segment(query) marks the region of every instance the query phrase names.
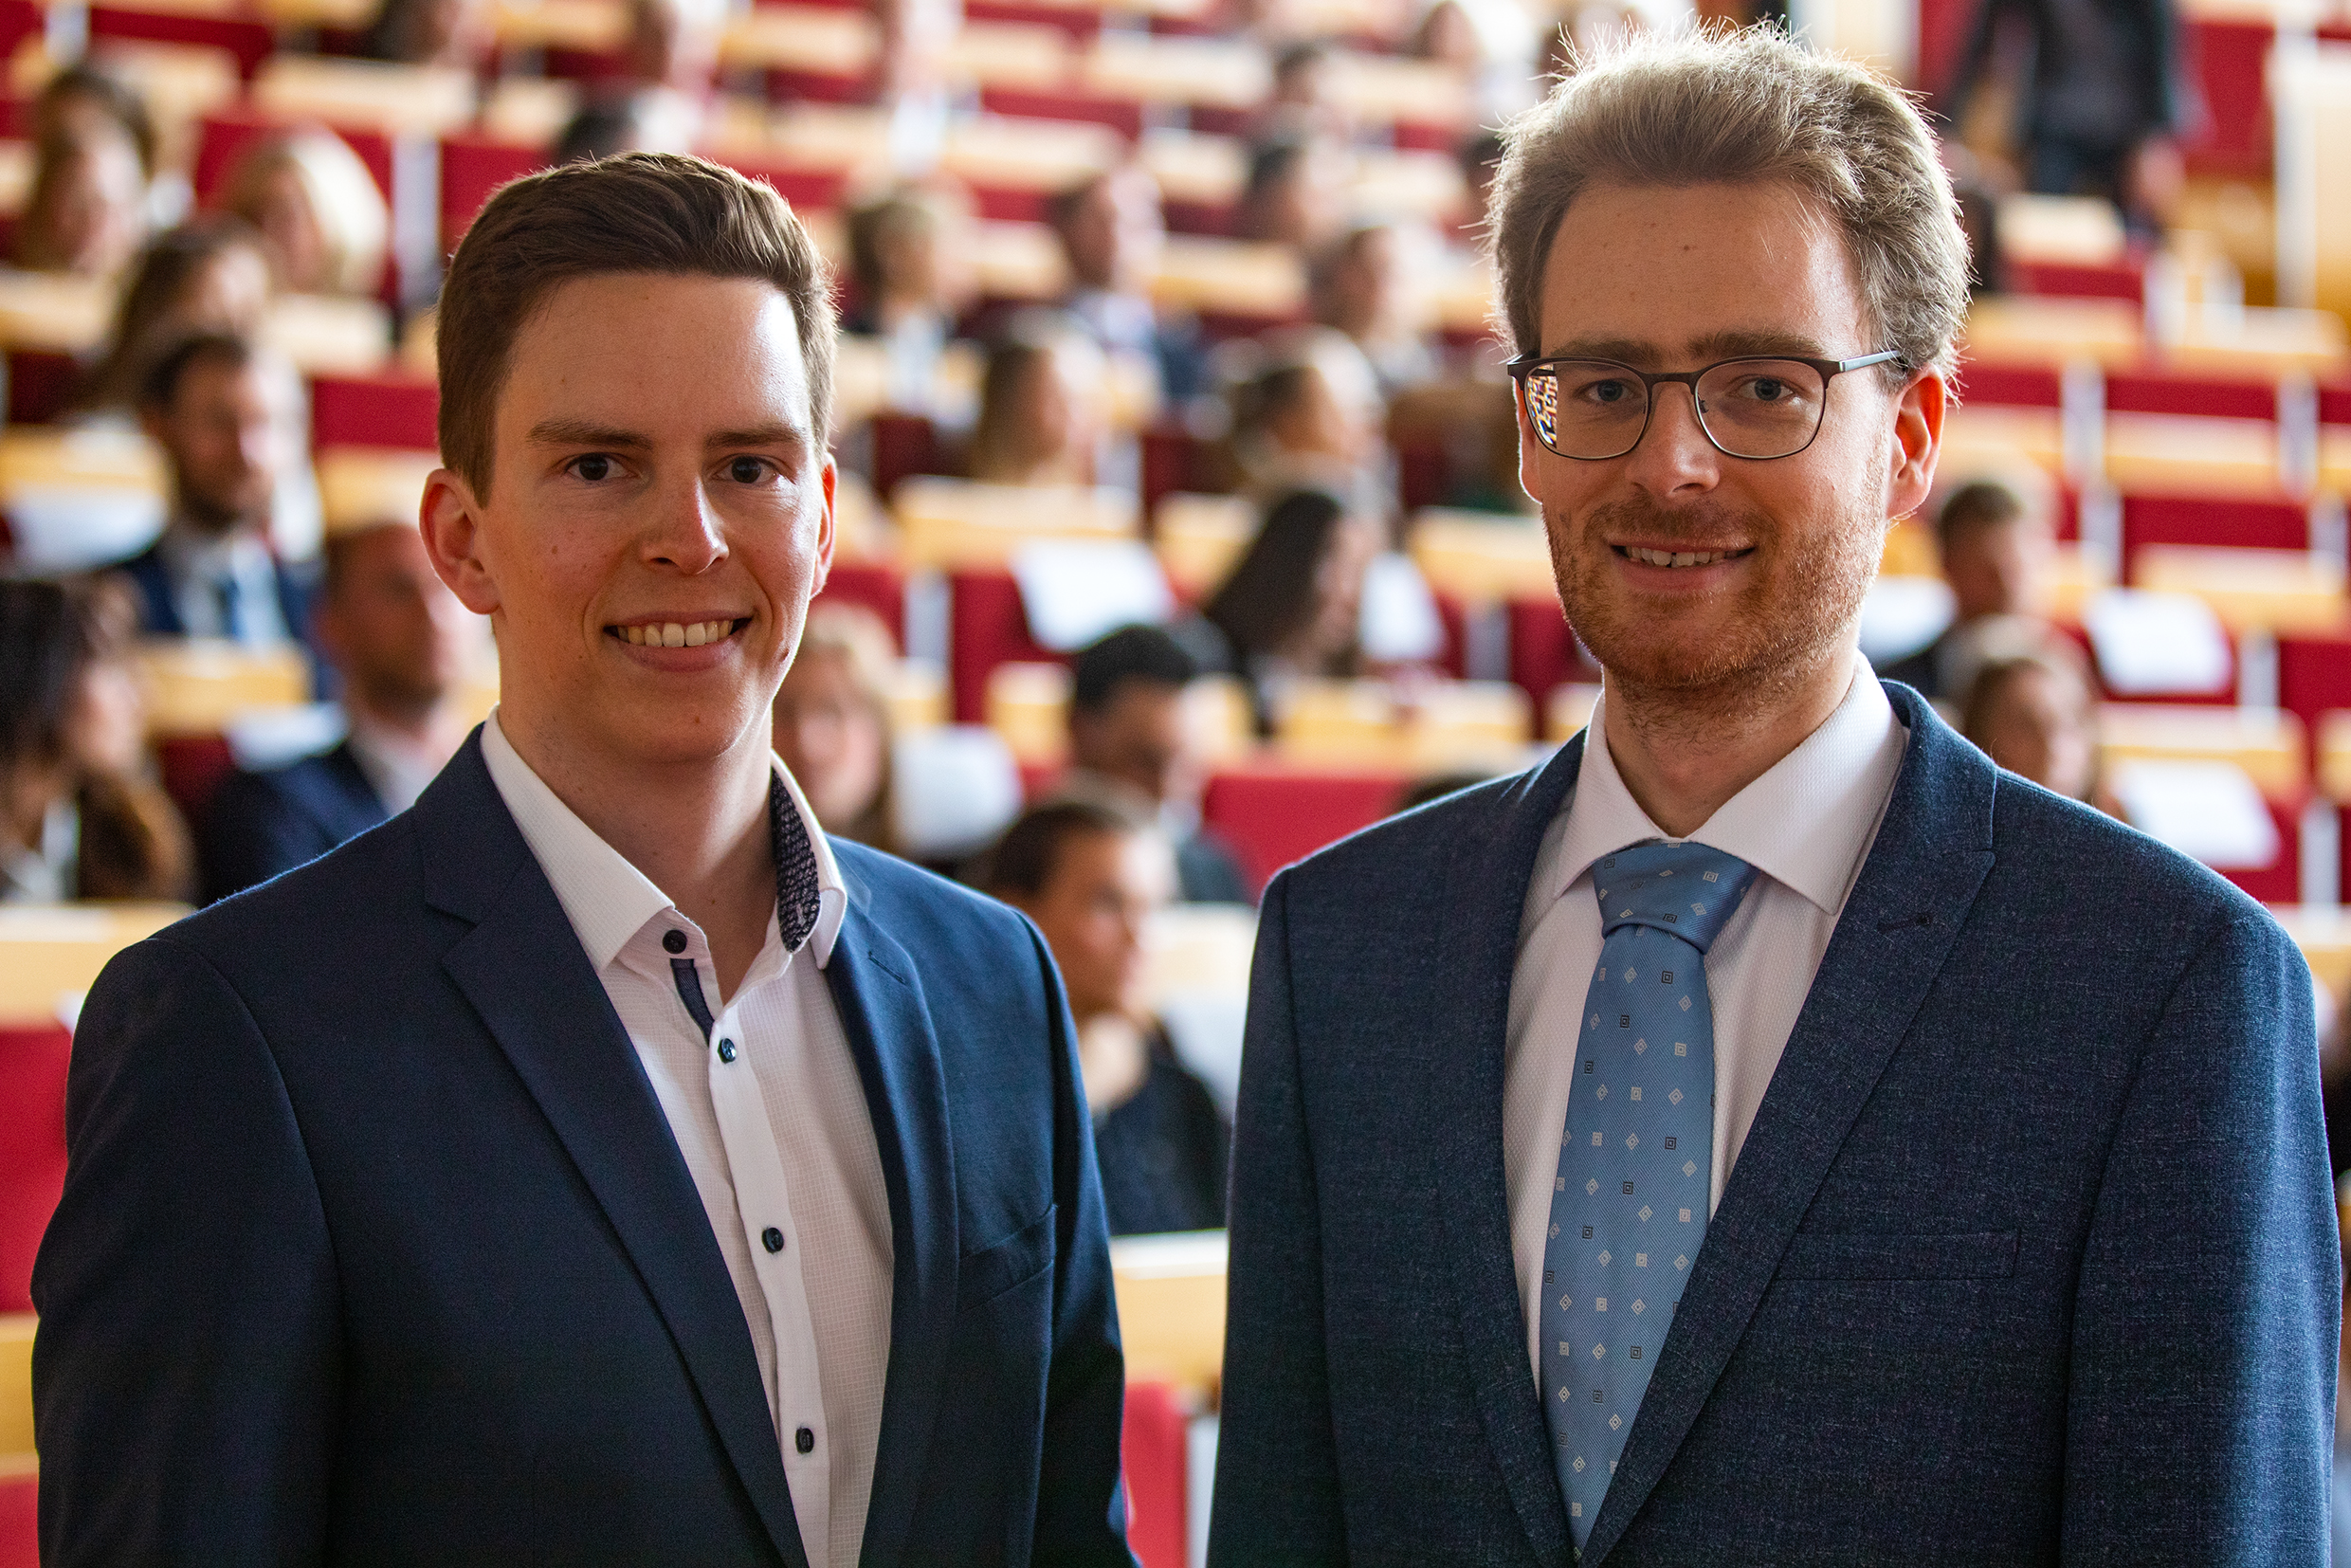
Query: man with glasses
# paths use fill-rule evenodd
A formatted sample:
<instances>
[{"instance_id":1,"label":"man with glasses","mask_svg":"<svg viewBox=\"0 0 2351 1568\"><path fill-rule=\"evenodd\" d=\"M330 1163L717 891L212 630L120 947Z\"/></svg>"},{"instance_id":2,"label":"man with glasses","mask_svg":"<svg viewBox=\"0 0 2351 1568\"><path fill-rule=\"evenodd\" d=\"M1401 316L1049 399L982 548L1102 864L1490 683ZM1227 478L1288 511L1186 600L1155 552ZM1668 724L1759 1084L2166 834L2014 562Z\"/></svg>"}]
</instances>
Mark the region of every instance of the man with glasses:
<instances>
[{"instance_id":1,"label":"man with glasses","mask_svg":"<svg viewBox=\"0 0 2351 1568\"><path fill-rule=\"evenodd\" d=\"M1214 1564L2323 1562L2340 1292L2306 969L2272 921L2220 880L2087 810L1999 773L1906 687L1875 682L1857 652L1857 618L1889 523L1928 498L1966 299L1964 245L1930 133L1891 83L1766 31L1644 42L1587 64L1513 131L1493 198L1496 273L1521 400L1522 483L1541 504L1564 611L1607 675L1592 725L1548 763L1366 832L1280 875L1265 896L1237 1127Z\"/></svg>"}]
</instances>

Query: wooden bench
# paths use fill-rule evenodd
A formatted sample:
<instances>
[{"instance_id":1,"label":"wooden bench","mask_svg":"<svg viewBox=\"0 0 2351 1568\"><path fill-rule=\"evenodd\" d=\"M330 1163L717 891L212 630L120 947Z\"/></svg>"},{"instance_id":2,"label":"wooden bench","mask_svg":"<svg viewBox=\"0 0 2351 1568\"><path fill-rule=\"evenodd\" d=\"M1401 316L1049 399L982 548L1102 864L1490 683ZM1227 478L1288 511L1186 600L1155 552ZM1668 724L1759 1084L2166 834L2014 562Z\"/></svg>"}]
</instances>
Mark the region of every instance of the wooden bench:
<instances>
[{"instance_id":1,"label":"wooden bench","mask_svg":"<svg viewBox=\"0 0 2351 1568\"><path fill-rule=\"evenodd\" d=\"M2222 761L2236 763L2269 800L2286 806L2299 805L2308 789L2305 725L2292 714L2280 709L2106 702L2099 713L2101 760L2107 767L2134 760Z\"/></svg>"},{"instance_id":2,"label":"wooden bench","mask_svg":"<svg viewBox=\"0 0 2351 1568\"><path fill-rule=\"evenodd\" d=\"M2341 562L2305 551L2149 545L2135 553L2133 581L2141 588L2189 594L2203 600L2233 635L2251 631L2303 634L2331 631L2343 626L2351 602L2345 598L2345 571Z\"/></svg>"}]
</instances>

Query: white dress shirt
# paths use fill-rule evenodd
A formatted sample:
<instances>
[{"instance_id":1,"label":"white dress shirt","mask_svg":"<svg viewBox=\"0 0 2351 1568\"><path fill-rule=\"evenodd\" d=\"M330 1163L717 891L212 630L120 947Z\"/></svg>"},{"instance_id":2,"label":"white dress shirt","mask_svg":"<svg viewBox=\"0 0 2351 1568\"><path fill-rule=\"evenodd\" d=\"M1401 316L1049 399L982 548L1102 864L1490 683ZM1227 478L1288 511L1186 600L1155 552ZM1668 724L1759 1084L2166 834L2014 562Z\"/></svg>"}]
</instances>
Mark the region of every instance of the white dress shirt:
<instances>
[{"instance_id":1,"label":"white dress shirt","mask_svg":"<svg viewBox=\"0 0 2351 1568\"><path fill-rule=\"evenodd\" d=\"M1708 950L1704 965L1713 1013L1716 1084L1709 1212L1718 1204L1885 811L1908 737L1879 684L1856 653L1853 679L1841 703L1812 736L1720 808L1688 840L1735 855L1759 870L1748 896ZM1540 1286L1580 1017L1604 939L1590 870L1599 858L1640 841L1667 838L1631 795L1605 743L1601 710L1595 707L1576 788L1548 829L1538 854L1522 915L1509 1001L1504 1091L1504 1155L1514 1255L1527 1328L1530 1371L1540 1379Z\"/></svg>"},{"instance_id":2,"label":"white dress shirt","mask_svg":"<svg viewBox=\"0 0 2351 1568\"><path fill-rule=\"evenodd\" d=\"M355 712L351 712L346 738L359 770L390 814L397 814L410 808L448 762L447 749L421 743L386 726L371 722Z\"/></svg>"},{"instance_id":3,"label":"white dress shirt","mask_svg":"<svg viewBox=\"0 0 2351 1568\"><path fill-rule=\"evenodd\" d=\"M266 646L294 640L299 629L286 627L278 593L276 569L265 542L242 529L221 537L206 536L186 525L168 528L158 540L158 551L172 587L173 602L187 636L229 639L247 646ZM232 584L236 594L233 620L228 615L226 595Z\"/></svg>"},{"instance_id":4,"label":"white dress shirt","mask_svg":"<svg viewBox=\"0 0 2351 1568\"><path fill-rule=\"evenodd\" d=\"M708 940L665 895L573 813L510 745L494 711L483 728L483 751L494 783L550 883L634 1047L697 1187L741 1304L773 1414L803 1547L812 1563L852 1568L859 1557L875 1467L889 1348L894 1244L884 1173L858 1070L823 975L844 916L847 893L824 835L787 770L775 763L778 909L792 914L799 940L788 945L778 913L771 913L765 942L733 995L720 1007ZM690 960L714 1023L707 1037L683 999L671 959ZM790 885L795 826L814 853L813 888L801 860L798 885Z\"/></svg>"}]
</instances>

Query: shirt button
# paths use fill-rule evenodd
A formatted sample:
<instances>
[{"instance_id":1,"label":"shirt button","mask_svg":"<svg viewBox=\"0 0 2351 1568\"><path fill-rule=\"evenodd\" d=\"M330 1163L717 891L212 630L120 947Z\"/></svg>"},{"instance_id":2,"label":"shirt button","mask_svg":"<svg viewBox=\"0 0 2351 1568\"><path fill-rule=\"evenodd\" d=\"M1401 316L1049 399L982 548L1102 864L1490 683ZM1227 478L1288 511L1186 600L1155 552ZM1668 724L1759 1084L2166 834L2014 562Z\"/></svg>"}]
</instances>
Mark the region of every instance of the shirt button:
<instances>
[{"instance_id":1,"label":"shirt button","mask_svg":"<svg viewBox=\"0 0 2351 1568\"><path fill-rule=\"evenodd\" d=\"M687 945L687 939L683 931L673 929L666 932L663 939L663 945L666 952L673 955L684 953Z\"/></svg>"},{"instance_id":2,"label":"shirt button","mask_svg":"<svg viewBox=\"0 0 2351 1568\"><path fill-rule=\"evenodd\" d=\"M805 1455L812 1452L815 1443L815 1438L811 1430L805 1425L796 1430L794 1440L796 1449L801 1454Z\"/></svg>"},{"instance_id":3,"label":"shirt button","mask_svg":"<svg viewBox=\"0 0 2351 1568\"><path fill-rule=\"evenodd\" d=\"M761 1240L766 1249L772 1254L781 1252L785 1246L785 1237L779 1228L770 1227L763 1231Z\"/></svg>"},{"instance_id":4,"label":"shirt button","mask_svg":"<svg viewBox=\"0 0 2351 1568\"><path fill-rule=\"evenodd\" d=\"M720 1061L725 1064L730 1064L737 1058L737 1048L733 1041L721 1039L718 1047L718 1054Z\"/></svg>"}]
</instances>

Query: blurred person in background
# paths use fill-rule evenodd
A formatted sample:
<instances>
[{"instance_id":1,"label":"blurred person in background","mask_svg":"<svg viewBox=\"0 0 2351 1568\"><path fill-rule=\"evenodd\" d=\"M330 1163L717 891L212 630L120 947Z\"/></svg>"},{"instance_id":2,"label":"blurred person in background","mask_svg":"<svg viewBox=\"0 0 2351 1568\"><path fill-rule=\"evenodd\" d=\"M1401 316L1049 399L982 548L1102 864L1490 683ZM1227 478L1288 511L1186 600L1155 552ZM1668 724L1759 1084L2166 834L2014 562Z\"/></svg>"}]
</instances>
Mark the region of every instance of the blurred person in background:
<instances>
[{"instance_id":1,"label":"blurred person in background","mask_svg":"<svg viewBox=\"0 0 2351 1568\"><path fill-rule=\"evenodd\" d=\"M1973 98L1996 78L2009 78L2015 107L2013 134L2027 189L2039 194L2105 196L2141 234L2160 232L2180 194L2184 172L2178 137L2190 118L2190 95L2182 81L2178 21L2172 0L1983 0L1974 30L1940 106L1952 124L1965 124Z\"/></svg>"},{"instance_id":2,"label":"blurred person in background","mask_svg":"<svg viewBox=\"0 0 2351 1568\"><path fill-rule=\"evenodd\" d=\"M992 857L986 889L1035 921L1061 970L1074 1026L1110 1230L1114 1235L1216 1229L1223 1225L1230 1133L1205 1085L1178 1062L1164 1027L1149 1012L1144 939L1150 917L1169 903L1176 878L1165 837L1147 821L1099 800L1068 799L1032 809L1008 829Z\"/></svg>"},{"instance_id":3,"label":"blurred person in background","mask_svg":"<svg viewBox=\"0 0 2351 1568\"><path fill-rule=\"evenodd\" d=\"M1243 239L1290 246L1302 254L1312 254L1335 238L1343 223L1347 199L1348 157L1345 148L1325 135L1285 135L1260 143L1252 153L1236 216L1236 230Z\"/></svg>"},{"instance_id":4,"label":"blurred person in background","mask_svg":"<svg viewBox=\"0 0 2351 1568\"><path fill-rule=\"evenodd\" d=\"M443 66L478 72L487 62L495 42L485 0L386 0L362 37L361 51L369 59L402 64Z\"/></svg>"},{"instance_id":5,"label":"blurred person in background","mask_svg":"<svg viewBox=\"0 0 2351 1568\"><path fill-rule=\"evenodd\" d=\"M114 275L135 256L147 232L147 173L131 140L117 131L102 129L76 135L61 133L44 138L38 145L32 188L13 236L12 260L21 268L104 278Z\"/></svg>"},{"instance_id":6,"label":"blurred person in background","mask_svg":"<svg viewBox=\"0 0 2351 1568\"><path fill-rule=\"evenodd\" d=\"M1319 326L1275 336L1265 346L1262 365L1233 387L1229 401L1230 419L1227 454L1234 485L1264 500L1303 485L1332 489L1369 510L1384 501L1384 410L1376 374L1359 348L1343 333Z\"/></svg>"},{"instance_id":7,"label":"blurred person in background","mask_svg":"<svg viewBox=\"0 0 2351 1568\"><path fill-rule=\"evenodd\" d=\"M270 507L276 484L298 455L287 447L280 403L285 379L282 368L246 337L211 334L191 337L166 353L150 373L140 410L143 428L161 450L171 476L172 511L157 542L121 568L137 593L140 629L149 635L225 638L255 648L300 640L309 627L310 574L280 562L269 543Z\"/></svg>"},{"instance_id":8,"label":"blurred person in background","mask_svg":"<svg viewBox=\"0 0 2351 1568\"><path fill-rule=\"evenodd\" d=\"M971 479L1011 485L1084 485L1093 483L1105 424L1106 367L1091 337L1054 318L1031 317L1016 320L990 351L983 378L979 411L970 442L966 469Z\"/></svg>"},{"instance_id":9,"label":"blurred person in background","mask_svg":"<svg viewBox=\"0 0 2351 1568\"><path fill-rule=\"evenodd\" d=\"M102 585L0 580L0 903L59 903L76 900L185 900L192 890L187 833L168 797L145 775L143 708L128 656L131 624L127 604Z\"/></svg>"},{"instance_id":10,"label":"blurred person in background","mask_svg":"<svg viewBox=\"0 0 2351 1568\"><path fill-rule=\"evenodd\" d=\"M1515 0L1435 0L1426 8L1408 46L1410 55L1447 66L1468 91L1470 116L1477 124L1501 123L1531 105L1540 89L1536 73L1537 31L1533 17Z\"/></svg>"},{"instance_id":11,"label":"blurred person in background","mask_svg":"<svg viewBox=\"0 0 2351 1568\"><path fill-rule=\"evenodd\" d=\"M1374 374L1380 397L1391 400L1401 391L1433 380L1440 371L1437 357L1414 316L1414 302L1405 290L1403 262L1406 234L1394 224L1376 222L1358 226L1313 258L1309 275L1311 308L1315 321L1344 335L1359 349Z\"/></svg>"},{"instance_id":12,"label":"blurred person in background","mask_svg":"<svg viewBox=\"0 0 2351 1568\"><path fill-rule=\"evenodd\" d=\"M611 85L627 89L643 146L665 150L688 148L701 140L714 86L723 11L720 0L627 0L619 77Z\"/></svg>"},{"instance_id":13,"label":"blurred person in background","mask_svg":"<svg viewBox=\"0 0 2351 1568\"><path fill-rule=\"evenodd\" d=\"M1201 611L1200 619L1218 656L1215 666L1248 683L1259 734L1270 735L1281 686L1301 678L1346 678L1358 674L1360 604L1366 574L1381 544L1377 524L1325 489L1298 489L1282 496L1269 508L1256 538Z\"/></svg>"},{"instance_id":14,"label":"blurred person in background","mask_svg":"<svg viewBox=\"0 0 2351 1568\"><path fill-rule=\"evenodd\" d=\"M889 630L874 613L857 606L819 601L811 605L798 647L774 702L774 746L826 831L895 853L891 807L891 729L887 682L897 654Z\"/></svg>"},{"instance_id":15,"label":"blurred person in background","mask_svg":"<svg viewBox=\"0 0 2351 1568\"><path fill-rule=\"evenodd\" d=\"M906 185L851 211L847 225L853 302L842 320L845 333L878 339L886 355L889 407L898 410L932 414L938 403L937 376L940 360L976 287L971 263L972 221L968 210L945 191Z\"/></svg>"},{"instance_id":16,"label":"blurred person in background","mask_svg":"<svg viewBox=\"0 0 2351 1568\"><path fill-rule=\"evenodd\" d=\"M1350 116L1335 96L1331 46L1321 39L1304 39L1283 46L1273 59L1268 98L1253 119L1251 139L1261 143L1285 138L1330 137L1343 143L1354 140L1355 129Z\"/></svg>"},{"instance_id":17,"label":"blurred person in background","mask_svg":"<svg viewBox=\"0 0 2351 1568\"><path fill-rule=\"evenodd\" d=\"M274 295L273 270L264 241L251 226L228 214L209 214L155 236L142 250L123 288L105 348L86 376L76 406L86 416L128 415L137 410L144 378L163 351L195 333L248 334L258 330Z\"/></svg>"},{"instance_id":18,"label":"blurred person in background","mask_svg":"<svg viewBox=\"0 0 2351 1568\"><path fill-rule=\"evenodd\" d=\"M462 743L467 727L459 699L468 659L478 647L478 624L435 574L414 524L386 520L329 534L322 555L323 572L315 614L316 640L338 676L347 734L335 747L275 769L233 772L218 790L199 828L203 898L216 902L310 861L411 806Z\"/></svg>"},{"instance_id":19,"label":"blurred person in background","mask_svg":"<svg viewBox=\"0 0 2351 1568\"><path fill-rule=\"evenodd\" d=\"M556 164L595 160L629 151L687 151L683 146L658 146L653 139L666 129L652 104L642 93L627 90L592 93L559 135L550 158Z\"/></svg>"},{"instance_id":20,"label":"blurred person in background","mask_svg":"<svg viewBox=\"0 0 2351 1568\"><path fill-rule=\"evenodd\" d=\"M1205 769L1197 732L1187 707L1187 696L1201 672L1197 659L1162 627L1136 625L1112 631L1080 651L1073 662L1067 725L1071 769L1061 783L1062 793L1123 799L1156 818L1175 848L1180 898L1184 903L1251 903L1245 874L1230 847L1199 819Z\"/></svg>"},{"instance_id":21,"label":"blurred person in background","mask_svg":"<svg viewBox=\"0 0 2351 1568\"><path fill-rule=\"evenodd\" d=\"M1206 363L1196 322L1188 318L1170 318L1156 306L1151 294L1164 246L1165 231L1161 193L1156 179L1139 164L1123 162L1055 196L1048 211L1067 265L1070 289L1058 305L1094 338L1106 355L1136 357L1156 367L1162 399L1179 404L1199 391Z\"/></svg>"},{"instance_id":22,"label":"blurred person in background","mask_svg":"<svg viewBox=\"0 0 2351 1568\"><path fill-rule=\"evenodd\" d=\"M1941 574L1953 596L1953 622L1927 647L1886 665L1880 675L1908 684L1932 701L1956 703L1966 698L1977 669L1990 660L2046 647L2057 634L2041 616L2056 541L2044 506L2030 503L2020 489L1999 480L1978 480L1960 484L1944 501L1934 519Z\"/></svg>"},{"instance_id":23,"label":"blurred person in background","mask_svg":"<svg viewBox=\"0 0 2351 1568\"><path fill-rule=\"evenodd\" d=\"M342 138L319 127L264 138L241 156L228 173L216 206L251 225L267 243L275 264L278 288L287 293L374 297L381 285L389 240L389 212L385 200L366 167Z\"/></svg>"},{"instance_id":24,"label":"blurred person in background","mask_svg":"<svg viewBox=\"0 0 2351 1568\"><path fill-rule=\"evenodd\" d=\"M964 21L961 0L867 0L867 9L877 25L881 45L873 79L872 101L887 114L886 149L888 165L901 176L918 176L933 171L939 160L951 124L974 108L951 83L951 56Z\"/></svg>"},{"instance_id":25,"label":"blurred person in background","mask_svg":"<svg viewBox=\"0 0 2351 1568\"><path fill-rule=\"evenodd\" d=\"M2000 767L2069 799L2099 805L2099 734L2097 703L2080 659L2048 651L1997 659L1981 666L1967 691L1961 716L1961 733Z\"/></svg>"}]
</instances>

